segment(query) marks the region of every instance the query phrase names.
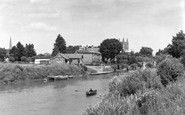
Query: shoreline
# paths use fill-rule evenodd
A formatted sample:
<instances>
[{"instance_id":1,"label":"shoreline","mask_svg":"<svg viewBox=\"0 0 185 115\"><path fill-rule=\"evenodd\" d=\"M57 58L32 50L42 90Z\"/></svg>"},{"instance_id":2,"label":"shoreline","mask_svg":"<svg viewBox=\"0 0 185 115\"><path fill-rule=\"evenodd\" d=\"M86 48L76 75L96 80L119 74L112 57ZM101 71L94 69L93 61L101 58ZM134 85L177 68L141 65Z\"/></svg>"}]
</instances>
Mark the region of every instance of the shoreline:
<instances>
[{"instance_id":1,"label":"shoreline","mask_svg":"<svg viewBox=\"0 0 185 115\"><path fill-rule=\"evenodd\" d=\"M41 80L45 78L50 75L70 75L77 76L77 75L81 76L86 74L86 71L85 71L83 66L81 66L66 64L62 63L62 64L42 65L31 65L29 64L28 66L24 64L25 65L20 64L8 63L0 63L0 85L5 85L11 83L18 83L19 81L36 80Z\"/></svg>"}]
</instances>

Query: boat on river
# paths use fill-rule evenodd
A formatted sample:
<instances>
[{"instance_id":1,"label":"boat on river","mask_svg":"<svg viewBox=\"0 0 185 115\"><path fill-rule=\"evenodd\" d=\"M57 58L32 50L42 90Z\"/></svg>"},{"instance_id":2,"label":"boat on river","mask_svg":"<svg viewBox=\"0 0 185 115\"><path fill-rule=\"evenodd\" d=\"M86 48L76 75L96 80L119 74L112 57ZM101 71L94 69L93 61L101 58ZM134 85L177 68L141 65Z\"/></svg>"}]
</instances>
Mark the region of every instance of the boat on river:
<instances>
[{"instance_id":1,"label":"boat on river","mask_svg":"<svg viewBox=\"0 0 185 115\"><path fill-rule=\"evenodd\" d=\"M113 71L102 71L102 72L90 73L88 74L91 75L100 75L113 73Z\"/></svg>"},{"instance_id":2,"label":"boat on river","mask_svg":"<svg viewBox=\"0 0 185 115\"><path fill-rule=\"evenodd\" d=\"M57 76L47 76L47 79L50 80L67 80L68 78L68 76L59 75Z\"/></svg>"},{"instance_id":3,"label":"boat on river","mask_svg":"<svg viewBox=\"0 0 185 115\"><path fill-rule=\"evenodd\" d=\"M90 90L86 92L86 96L92 96L97 94L97 90Z\"/></svg>"}]
</instances>

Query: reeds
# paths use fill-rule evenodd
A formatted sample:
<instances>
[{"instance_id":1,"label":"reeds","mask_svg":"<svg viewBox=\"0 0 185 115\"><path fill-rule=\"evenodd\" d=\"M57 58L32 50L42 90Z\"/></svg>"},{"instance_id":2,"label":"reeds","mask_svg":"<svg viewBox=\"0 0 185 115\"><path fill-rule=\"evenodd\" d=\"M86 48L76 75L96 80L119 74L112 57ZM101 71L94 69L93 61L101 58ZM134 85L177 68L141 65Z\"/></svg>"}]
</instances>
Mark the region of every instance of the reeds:
<instances>
[{"instance_id":1,"label":"reeds","mask_svg":"<svg viewBox=\"0 0 185 115\"><path fill-rule=\"evenodd\" d=\"M109 94L103 97L102 99L97 105L93 106L89 106L84 114L87 115L185 115L185 80L183 79L174 83L172 83L165 87L160 83L160 78L156 73L155 69L148 69L146 70L139 70L130 73L117 76L113 79L111 81L109 85Z\"/></svg>"},{"instance_id":2,"label":"reeds","mask_svg":"<svg viewBox=\"0 0 185 115\"><path fill-rule=\"evenodd\" d=\"M0 63L0 81L3 82L11 82L23 80L32 79L41 79L47 77L49 75L79 75L84 73L84 72L83 68L80 67L75 65L63 64L45 65L29 65L15 64L9 63L11 64L4 63Z\"/></svg>"}]
</instances>

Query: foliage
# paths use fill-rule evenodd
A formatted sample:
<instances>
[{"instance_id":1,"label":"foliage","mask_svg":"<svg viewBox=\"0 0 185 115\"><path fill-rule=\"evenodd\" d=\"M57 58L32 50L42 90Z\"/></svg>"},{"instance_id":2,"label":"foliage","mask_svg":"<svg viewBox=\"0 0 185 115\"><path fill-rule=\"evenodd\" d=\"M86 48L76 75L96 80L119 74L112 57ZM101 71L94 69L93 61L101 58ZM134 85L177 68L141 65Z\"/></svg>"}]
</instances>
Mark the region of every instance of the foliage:
<instances>
[{"instance_id":1,"label":"foliage","mask_svg":"<svg viewBox=\"0 0 185 115\"><path fill-rule=\"evenodd\" d=\"M137 63L137 59L135 54L133 53L135 52L126 52L122 53L116 56L116 63L120 65L121 64L125 64L130 65L130 66ZM134 66L132 66L132 67L133 67Z\"/></svg>"},{"instance_id":2,"label":"foliage","mask_svg":"<svg viewBox=\"0 0 185 115\"><path fill-rule=\"evenodd\" d=\"M0 83L7 82L5 83L11 82L30 79L41 79L47 77L49 75L79 75L84 73L84 69L78 66L74 65L69 65L64 63L62 64L56 64L40 66L34 65L19 64L7 63L0 63Z\"/></svg>"},{"instance_id":3,"label":"foliage","mask_svg":"<svg viewBox=\"0 0 185 115\"><path fill-rule=\"evenodd\" d=\"M27 57L31 57L36 56L36 51L35 53L34 45L32 44L26 44L25 49L25 56Z\"/></svg>"},{"instance_id":4,"label":"foliage","mask_svg":"<svg viewBox=\"0 0 185 115\"><path fill-rule=\"evenodd\" d=\"M14 61L18 60L17 53L17 47L15 46L14 45L10 51L9 50L10 56L11 57L15 58L14 59Z\"/></svg>"},{"instance_id":5,"label":"foliage","mask_svg":"<svg viewBox=\"0 0 185 115\"><path fill-rule=\"evenodd\" d=\"M167 55L165 54L159 54L161 55L156 55L154 58L155 62L156 60L156 65L157 65L165 59L166 59Z\"/></svg>"},{"instance_id":6,"label":"foliage","mask_svg":"<svg viewBox=\"0 0 185 115\"><path fill-rule=\"evenodd\" d=\"M26 56L26 52L24 46L20 43L22 42L18 42L15 47L14 45L10 51L10 56L14 58L16 62L17 61L21 61L21 57L24 56Z\"/></svg>"},{"instance_id":7,"label":"foliage","mask_svg":"<svg viewBox=\"0 0 185 115\"><path fill-rule=\"evenodd\" d=\"M0 61L4 61L5 57L6 57L7 51L5 48L0 48Z\"/></svg>"},{"instance_id":8,"label":"foliage","mask_svg":"<svg viewBox=\"0 0 185 115\"><path fill-rule=\"evenodd\" d=\"M167 54L167 49L166 48L163 50L159 49L158 52L157 51L155 55L157 56L158 55L162 55Z\"/></svg>"},{"instance_id":9,"label":"foliage","mask_svg":"<svg viewBox=\"0 0 185 115\"><path fill-rule=\"evenodd\" d=\"M54 48L52 54L52 56L55 56L59 53L65 53L66 51L66 42L64 38L59 34L56 39L55 41Z\"/></svg>"},{"instance_id":10,"label":"foliage","mask_svg":"<svg viewBox=\"0 0 185 115\"><path fill-rule=\"evenodd\" d=\"M148 68L153 68L154 67L152 63L147 63L146 66Z\"/></svg>"},{"instance_id":11,"label":"foliage","mask_svg":"<svg viewBox=\"0 0 185 115\"><path fill-rule=\"evenodd\" d=\"M182 52L185 48L185 35L182 30L180 32L175 35L177 36L174 36L172 40L172 44L170 44L167 46L167 50L168 54L172 55L174 57L179 58L182 54Z\"/></svg>"},{"instance_id":12,"label":"foliage","mask_svg":"<svg viewBox=\"0 0 185 115\"><path fill-rule=\"evenodd\" d=\"M16 61L21 61L21 57L24 56L25 56L25 49L23 45L22 46L21 42L18 42L16 46L17 48L16 52L17 51L16 55L17 53L17 58L18 60Z\"/></svg>"},{"instance_id":13,"label":"foliage","mask_svg":"<svg viewBox=\"0 0 185 115\"><path fill-rule=\"evenodd\" d=\"M160 84L160 80L159 78L154 70L147 69L145 70L138 70L132 73L128 73L128 74L124 76L122 75L118 76L111 81L109 85L109 91L111 92L125 97L130 95L133 94L134 94L140 90L141 91L143 91L148 88L152 88L157 89L155 88L160 88L163 86Z\"/></svg>"},{"instance_id":14,"label":"foliage","mask_svg":"<svg viewBox=\"0 0 185 115\"><path fill-rule=\"evenodd\" d=\"M103 96L100 102L94 106L89 106L86 111L85 115L134 115L184 115L185 113L185 80L180 81L173 84L171 84L166 87L162 87L157 76L155 71L151 70L147 70L145 71L140 71L139 75L137 78L136 75L132 77L131 81L123 78L126 76L118 76L112 80L109 86L109 88L113 88L113 91L110 91L107 95ZM135 91L133 94L127 93L128 95L124 96L124 97L119 94L122 93L116 89L123 89L130 91L133 89L128 90L128 87L137 89L139 91ZM139 77L139 81L143 83L144 87L140 87L142 84L136 83L136 84L133 82L135 78L135 76L137 80ZM124 80L126 80L131 83L127 85L124 85ZM140 89L135 88L139 85ZM134 85L136 86L131 86Z\"/></svg>"},{"instance_id":15,"label":"foliage","mask_svg":"<svg viewBox=\"0 0 185 115\"><path fill-rule=\"evenodd\" d=\"M130 65L133 70L135 70L136 69L138 64L134 63Z\"/></svg>"},{"instance_id":16,"label":"foliage","mask_svg":"<svg viewBox=\"0 0 185 115\"><path fill-rule=\"evenodd\" d=\"M161 81L161 83L165 86L170 82L174 82L180 77L183 75L183 69L184 69L182 64L181 64L179 60L172 58L168 58L162 61L162 62L158 64L157 69L157 74L160 75Z\"/></svg>"},{"instance_id":17,"label":"foliage","mask_svg":"<svg viewBox=\"0 0 185 115\"><path fill-rule=\"evenodd\" d=\"M152 54L153 50L151 48L147 47L143 47L141 48L139 53L143 56L150 57L152 57Z\"/></svg>"},{"instance_id":18,"label":"foliage","mask_svg":"<svg viewBox=\"0 0 185 115\"><path fill-rule=\"evenodd\" d=\"M108 60L109 59L113 60L115 57L115 56L119 54L123 47L120 41L114 38L115 39L105 39L100 45L100 52L102 55L102 61L106 62L105 61L106 58Z\"/></svg>"},{"instance_id":19,"label":"foliage","mask_svg":"<svg viewBox=\"0 0 185 115\"><path fill-rule=\"evenodd\" d=\"M78 49L79 51L79 47L82 47L78 45L76 46L69 45L66 49L66 53L75 53Z\"/></svg>"},{"instance_id":20,"label":"foliage","mask_svg":"<svg viewBox=\"0 0 185 115\"><path fill-rule=\"evenodd\" d=\"M20 61L27 62L27 57L26 56L22 56L21 59L22 60Z\"/></svg>"},{"instance_id":21,"label":"foliage","mask_svg":"<svg viewBox=\"0 0 185 115\"><path fill-rule=\"evenodd\" d=\"M10 62L14 62L15 60L15 58L11 56L10 55L9 60Z\"/></svg>"},{"instance_id":22,"label":"foliage","mask_svg":"<svg viewBox=\"0 0 185 115\"><path fill-rule=\"evenodd\" d=\"M185 68L185 55L183 55L181 59L181 62L184 66Z\"/></svg>"}]
</instances>

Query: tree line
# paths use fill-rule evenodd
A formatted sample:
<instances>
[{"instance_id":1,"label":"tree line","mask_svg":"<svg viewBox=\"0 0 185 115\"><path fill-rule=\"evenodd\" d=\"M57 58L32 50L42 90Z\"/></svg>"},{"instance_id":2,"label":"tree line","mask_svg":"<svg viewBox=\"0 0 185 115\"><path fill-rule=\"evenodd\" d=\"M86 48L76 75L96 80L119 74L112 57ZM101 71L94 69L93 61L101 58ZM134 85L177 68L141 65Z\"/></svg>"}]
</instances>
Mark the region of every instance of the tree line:
<instances>
[{"instance_id":1,"label":"tree line","mask_svg":"<svg viewBox=\"0 0 185 115\"><path fill-rule=\"evenodd\" d=\"M165 55L170 55L173 57L177 58L181 58L183 63L185 63L185 35L182 30L180 32L175 35L177 36L173 36L172 40L172 44L169 44L168 46L161 50L161 49L156 53L155 57L152 55L153 49L149 47L142 47L139 52L135 52L131 51L132 52L127 52L123 51L123 46L121 42L118 39L114 38L110 38L103 40L100 44L99 50L102 55L102 61L106 63L109 61L112 63L121 63L130 65L133 64L138 64L138 62L144 61L151 60L155 58L158 59ZM52 58L50 57L55 56L59 53L75 53L77 49L78 51L80 46L82 45L71 46L73 45L66 46L66 42L64 38L59 34L58 35L54 43L54 47L51 54L37 54L34 48L34 44L27 44L24 46L19 42L18 42L15 47L14 45L11 50L8 50L4 48L0 48L0 61L4 61L5 57L9 57L10 61L34 61L34 59L41 58L39 59L48 58Z\"/></svg>"},{"instance_id":2,"label":"tree line","mask_svg":"<svg viewBox=\"0 0 185 115\"><path fill-rule=\"evenodd\" d=\"M4 60L7 58L9 58L9 61L13 62L18 61L31 62L32 60L32 62L36 59L48 59L52 57L57 55L59 53L75 53L77 49L78 51L81 46L82 45L78 45L72 46L73 45L66 46L66 42L64 38L59 34L56 39L55 41L53 50L51 54L49 53L39 54L37 55L35 48L34 50L34 45L32 44L27 44L24 46L20 41L14 46L9 50L8 50L4 48L0 48L0 62L6 61Z\"/></svg>"}]
</instances>

